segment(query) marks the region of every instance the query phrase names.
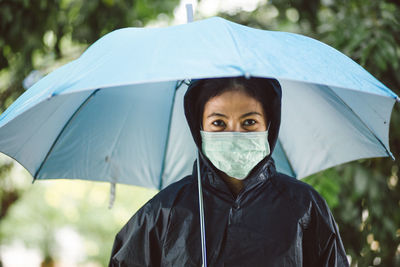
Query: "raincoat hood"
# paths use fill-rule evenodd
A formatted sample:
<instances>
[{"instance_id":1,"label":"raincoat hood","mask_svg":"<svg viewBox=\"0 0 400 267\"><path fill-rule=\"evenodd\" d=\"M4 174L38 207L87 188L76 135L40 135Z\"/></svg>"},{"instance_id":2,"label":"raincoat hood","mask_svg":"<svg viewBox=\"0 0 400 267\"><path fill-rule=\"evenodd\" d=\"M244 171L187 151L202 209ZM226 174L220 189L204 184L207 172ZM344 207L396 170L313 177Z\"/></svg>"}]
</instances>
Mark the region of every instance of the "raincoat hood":
<instances>
[{"instance_id":1,"label":"raincoat hood","mask_svg":"<svg viewBox=\"0 0 400 267\"><path fill-rule=\"evenodd\" d=\"M272 97L272 99L262 99L261 102L262 106L270 124L268 132L268 141L270 148L270 153L254 167L250 174L255 172L269 161L274 165L271 156L277 142L281 120L281 101L282 93L280 83L275 79L264 78L265 82L265 88L268 92L268 95ZM204 80L201 79L197 80L192 80L188 88L184 98L184 108L186 119L190 129L191 133L202 159L208 163L211 166L215 168L210 161L206 158L202 152L202 141L200 133L201 123L200 117L197 110L197 113L195 109L199 107L196 103L198 99L202 84Z\"/></svg>"}]
</instances>

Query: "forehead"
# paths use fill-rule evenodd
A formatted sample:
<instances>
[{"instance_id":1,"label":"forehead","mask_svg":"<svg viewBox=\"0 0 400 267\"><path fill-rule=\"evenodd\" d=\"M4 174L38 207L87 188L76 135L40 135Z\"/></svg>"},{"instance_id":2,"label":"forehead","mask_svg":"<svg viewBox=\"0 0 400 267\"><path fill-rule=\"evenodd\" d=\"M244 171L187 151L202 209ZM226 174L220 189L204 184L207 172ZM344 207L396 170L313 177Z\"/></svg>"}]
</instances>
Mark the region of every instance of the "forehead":
<instances>
[{"instance_id":1,"label":"forehead","mask_svg":"<svg viewBox=\"0 0 400 267\"><path fill-rule=\"evenodd\" d=\"M262 104L255 98L251 96L243 90L229 90L220 94L209 99L206 103L204 109L204 113L211 112L215 112L216 110L221 111L227 111L231 112L235 111L240 112L245 112L254 111L263 112Z\"/></svg>"}]
</instances>

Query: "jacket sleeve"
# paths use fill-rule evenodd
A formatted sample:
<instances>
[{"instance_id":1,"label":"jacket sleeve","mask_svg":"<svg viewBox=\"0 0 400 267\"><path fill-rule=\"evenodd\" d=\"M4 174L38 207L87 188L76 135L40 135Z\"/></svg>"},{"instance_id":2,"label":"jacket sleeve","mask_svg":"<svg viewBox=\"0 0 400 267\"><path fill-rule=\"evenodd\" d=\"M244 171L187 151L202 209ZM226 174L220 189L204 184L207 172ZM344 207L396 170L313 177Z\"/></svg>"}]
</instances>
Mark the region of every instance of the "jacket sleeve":
<instances>
[{"instance_id":1,"label":"jacket sleeve","mask_svg":"<svg viewBox=\"0 0 400 267\"><path fill-rule=\"evenodd\" d=\"M348 267L349 265L346 255L336 223L331 212L324 199L317 194L311 203L308 214L309 216L307 225L305 228L303 238L303 266L328 267Z\"/></svg>"},{"instance_id":2,"label":"jacket sleeve","mask_svg":"<svg viewBox=\"0 0 400 267\"><path fill-rule=\"evenodd\" d=\"M112 250L109 266L160 266L161 255L162 251L161 251L165 229L165 217L163 213L166 210L161 209L160 205L156 203L148 202L145 206L140 209L127 223L116 236Z\"/></svg>"}]
</instances>

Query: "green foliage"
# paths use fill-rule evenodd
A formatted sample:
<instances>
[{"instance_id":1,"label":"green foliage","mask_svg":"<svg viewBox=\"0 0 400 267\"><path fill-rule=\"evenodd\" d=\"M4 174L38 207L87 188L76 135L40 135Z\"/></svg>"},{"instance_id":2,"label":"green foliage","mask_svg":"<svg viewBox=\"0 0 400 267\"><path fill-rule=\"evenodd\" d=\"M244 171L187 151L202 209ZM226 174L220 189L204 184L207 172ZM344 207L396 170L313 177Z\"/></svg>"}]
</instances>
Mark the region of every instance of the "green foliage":
<instances>
[{"instance_id":1,"label":"green foliage","mask_svg":"<svg viewBox=\"0 0 400 267\"><path fill-rule=\"evenodd\" d=\"M10 172L13 165L12 162L9 162L4 164L0 165L0 188L3 188L0 192L0 220L6 216L9 209L12 204L19 198L20 194L19 190L15 188L13 187L15 186L9 186L10 183L5 181L7 180L1 177L4 177Z\"/></svg>"},{"instance_id":2,"label":"green foliage","mask_svg":"<svg viewBox=\"0 0 400 267\"><path fill-rule=\"evenodd\" d=\"M116 199L113 209L108 209L109 184L75 180L55 180L51 181L43 181L33 185L21 195L21 200L12 205L8 216L0 225L0 235L2 239L2 244L10 244L15 240L23 241L28 248L40 248L43 256L58 262L63 253L58 245L56 236L64 229L70 229L83 237L82 244L73 244L77 246L81 245L85 258L81 259L82 263L96 263L106 267L108 262L115 235L132 215L150 198L155 194L155 190L123 185L118 185ZM25 182L29 179L28 173L24 173Z\"/></svg>"},{"instance_id":3,"label":"green foliage","mask_svg":"<svg viewBox=\"0 0 400 267\"><path fill-rule=\"evenodd\" d=\"M328 204L331 209L336 207L340 205L340 201L338 195L340 191L340 185L337 181L342 178L338 174L335 169L330 169L316 174L315 174L304 179L304 181L310 184L322 195L323 195Z\"/></svg>"}]
</instances>

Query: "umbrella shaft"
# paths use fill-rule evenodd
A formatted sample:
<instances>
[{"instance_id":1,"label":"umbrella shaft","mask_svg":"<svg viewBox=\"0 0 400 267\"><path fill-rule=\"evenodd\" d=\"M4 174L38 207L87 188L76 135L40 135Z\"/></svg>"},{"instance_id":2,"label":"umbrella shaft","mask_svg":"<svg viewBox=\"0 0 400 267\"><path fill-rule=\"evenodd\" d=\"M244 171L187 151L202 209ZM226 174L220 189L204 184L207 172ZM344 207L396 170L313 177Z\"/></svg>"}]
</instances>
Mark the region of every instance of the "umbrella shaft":
<instances>
[{"instance_id":1,"label":"umbrella shaft","mask_svg":"<svg viewBox=\"0 0 400 267\"><path fill-rule=\"evenodd\" d=\"M198 187L199 205L200 225L201 237L202 255L202 259L203 265L201 266L207 267L206 252L206 245L205 230L204 215L203 198L201 180L200 172L199 153L197 153L197 167Z\"/></svg>"}]
</instances>

